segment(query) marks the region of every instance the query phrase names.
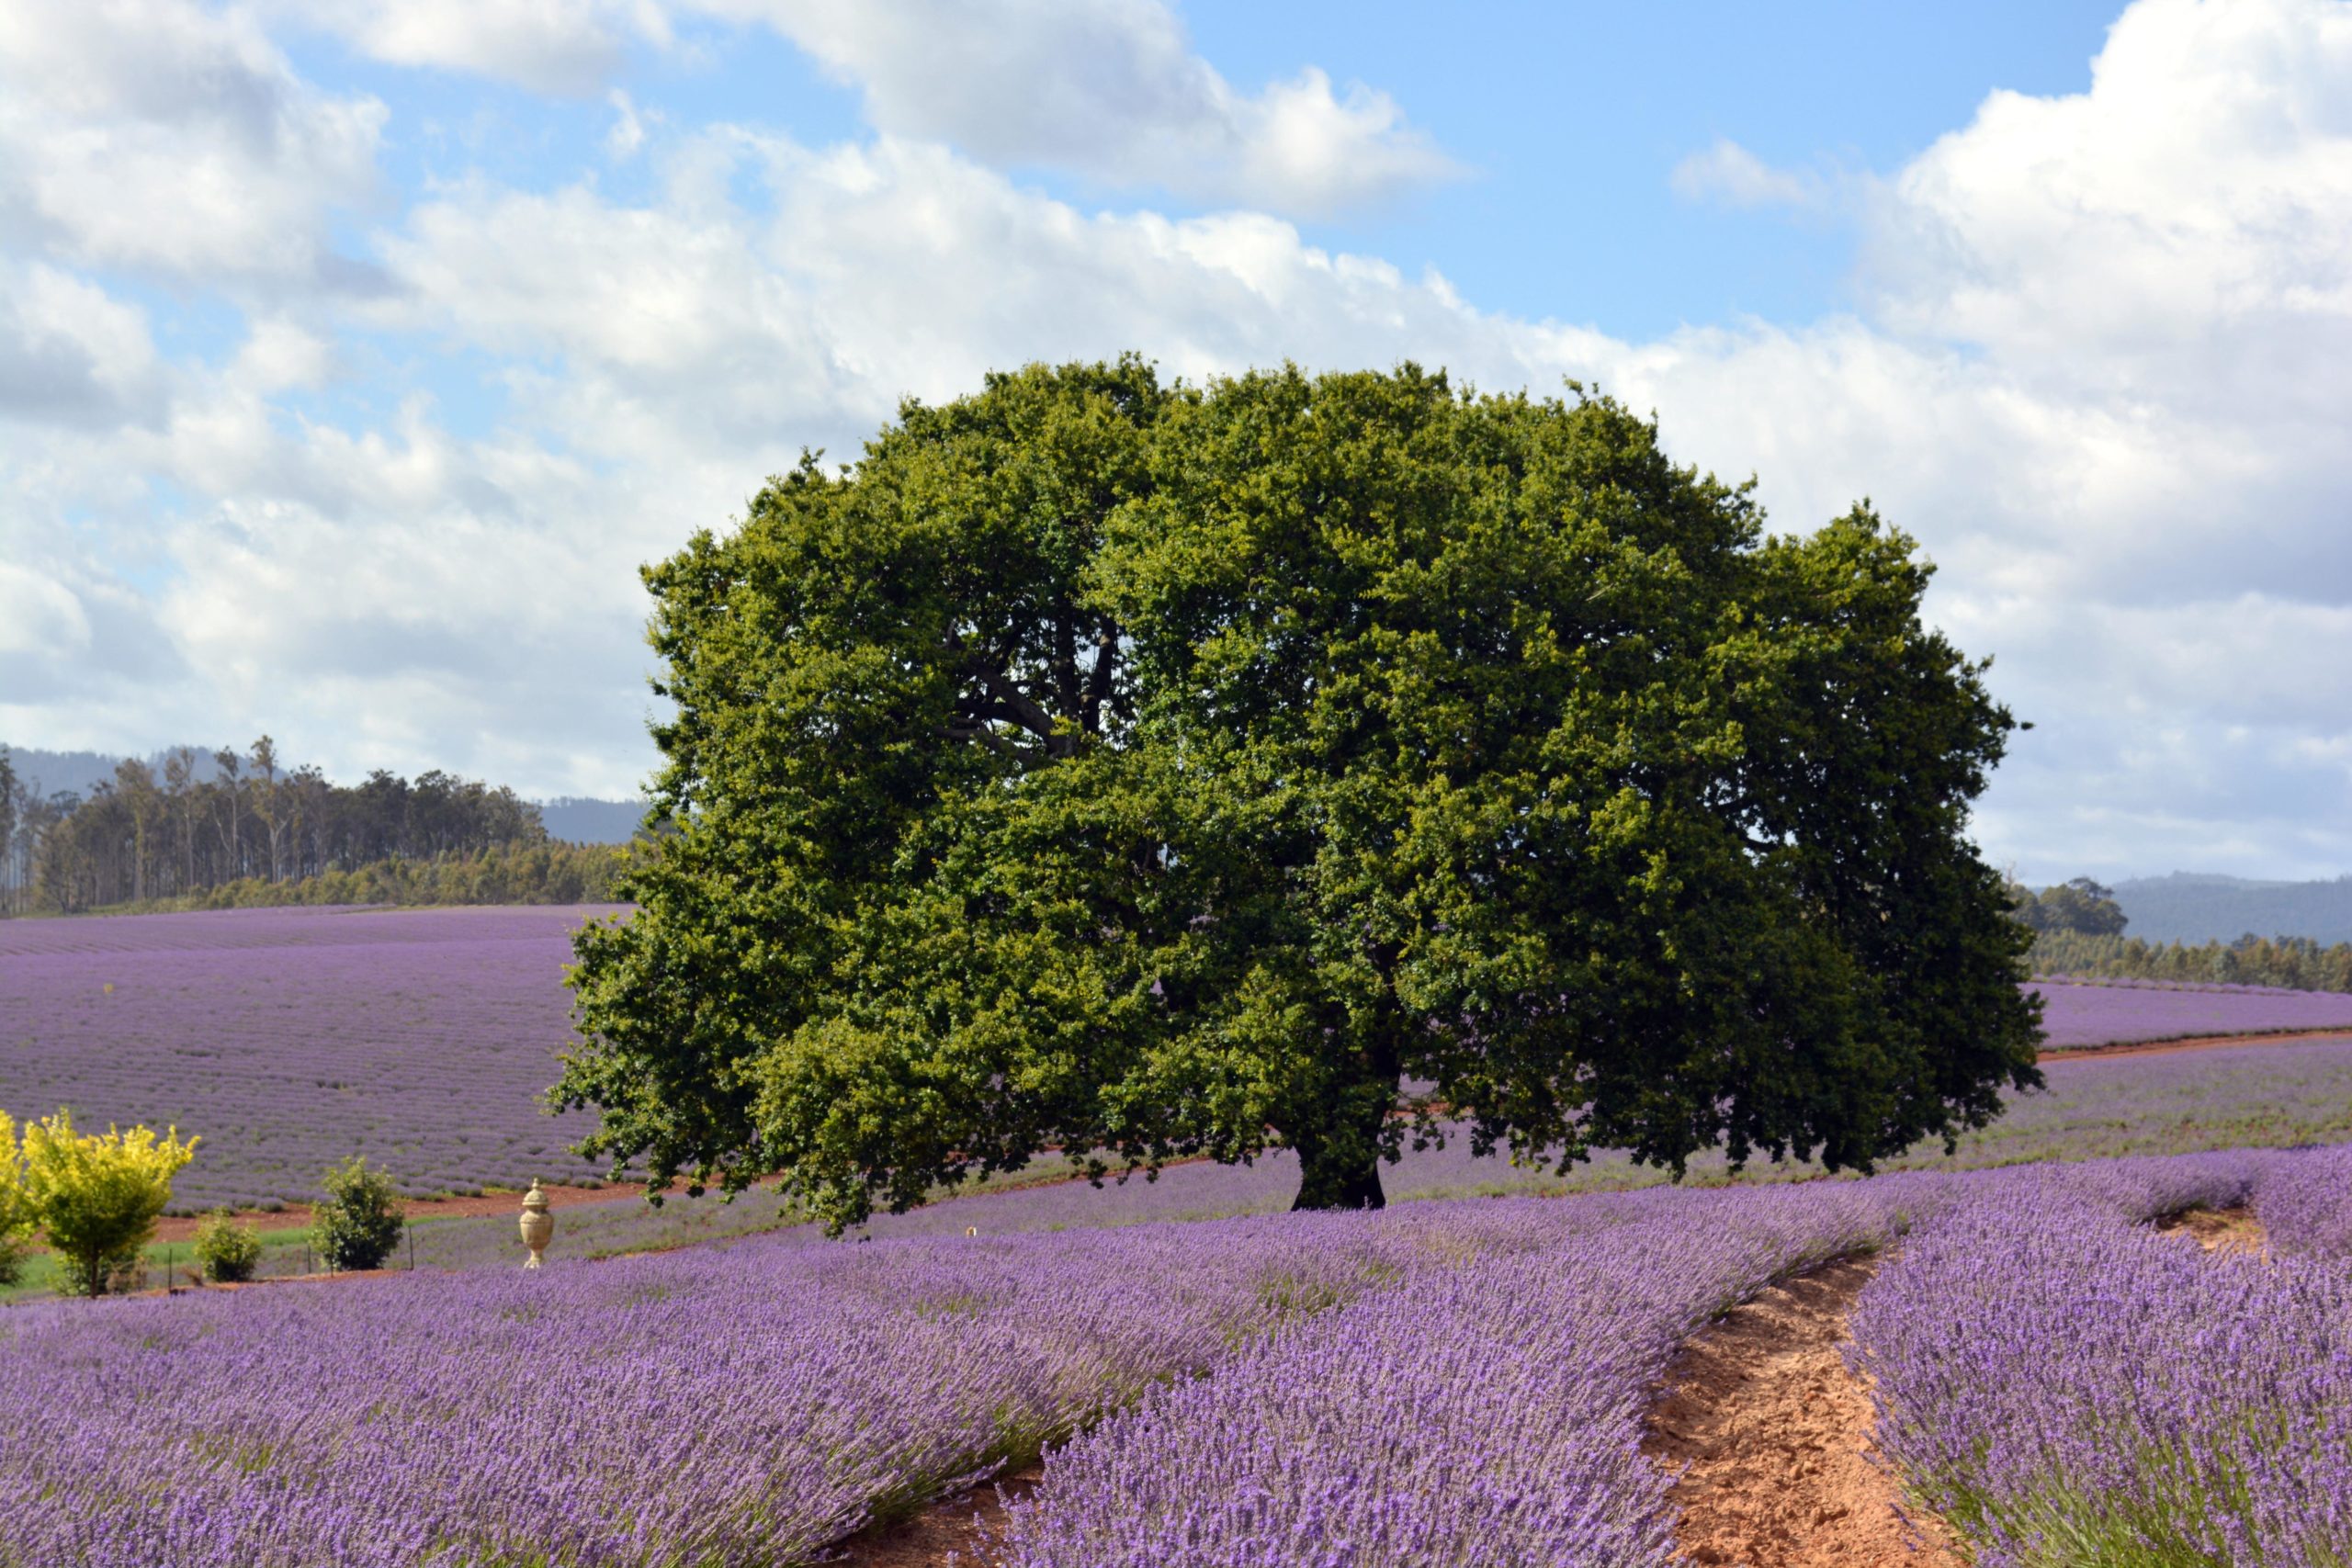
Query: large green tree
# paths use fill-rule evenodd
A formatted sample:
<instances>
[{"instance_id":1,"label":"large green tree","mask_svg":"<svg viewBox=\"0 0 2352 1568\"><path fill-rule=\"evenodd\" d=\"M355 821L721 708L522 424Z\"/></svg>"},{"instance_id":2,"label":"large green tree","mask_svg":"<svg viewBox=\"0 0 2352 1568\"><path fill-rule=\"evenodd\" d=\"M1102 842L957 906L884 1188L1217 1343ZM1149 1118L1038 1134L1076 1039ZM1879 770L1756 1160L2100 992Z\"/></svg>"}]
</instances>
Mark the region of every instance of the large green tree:
<instances>
[{"instance_id":1,"label":"large green tree","mask_svg":"<svg viewBox=\"0 0 2352 1568\"><path fill-rule=\"evenodd\" d=\"M1964 827L2012 724L1970 660L1918 617L1929 568L1864 506L1802 538L1766 537L1750 496L1669 462L1652 425L1604 398L1475 397L1419 368L1311 378L1294 369L1170 389L1134 359L990 377L980 394L936 409L910 402L851 470L804 462L758 494L740 525L647 571L666 698L655 807L673 829L628 889L637 912L582 934L574 979L582 1036L556 1099L602 1110L591 1153L731 1189L775 1171L837 1225L1057 1147L1099 1170L1296 1149L1304 1207L1379 1204L1381 1158L1443 1131L1562 1163L1611 1146L1676 1169L1706 1147L1855 1167L1996 1115L2002 1088L2033 1084L2038 1014L2015 984L2025 933Z\"/></svg>"}]
</instances>

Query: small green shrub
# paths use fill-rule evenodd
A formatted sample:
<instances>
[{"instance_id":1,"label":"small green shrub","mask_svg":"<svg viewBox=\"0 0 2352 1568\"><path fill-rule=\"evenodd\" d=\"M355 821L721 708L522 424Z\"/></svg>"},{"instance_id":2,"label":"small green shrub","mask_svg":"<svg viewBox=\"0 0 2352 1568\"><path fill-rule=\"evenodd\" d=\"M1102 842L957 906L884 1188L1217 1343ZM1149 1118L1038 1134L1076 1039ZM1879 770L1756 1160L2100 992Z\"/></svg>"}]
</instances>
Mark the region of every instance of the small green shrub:
<instances>
[{"instance_id":1,"label":"small green shrub","mask_svg":"<svg viewBox=\"0 0 2352 1568\"><path fill-rule=\"evenodd\" d=\"M234 1221L226 1211L213 1211L199 1222L193 1242L193 1252L206 1280L215 1284L250 1280L258 1264L262 1249L260 1239L250 1224Z\"/></svg>"},{"instance_id":2,"label":"small green shrub","mask_svg":"<svg viewBox=\"0 0 2352 1568\"><path fill-rule=\"evenodd\" d=\"M392 1179L380 1169L370 1168L363 1156L356 1156L331 1168L322 1179L327 1197L314 1211L312 1240L329 1270L369 1270L380 1267L397 1245L403 1227L400 1196Z\"/></svg>"}]
</instances>

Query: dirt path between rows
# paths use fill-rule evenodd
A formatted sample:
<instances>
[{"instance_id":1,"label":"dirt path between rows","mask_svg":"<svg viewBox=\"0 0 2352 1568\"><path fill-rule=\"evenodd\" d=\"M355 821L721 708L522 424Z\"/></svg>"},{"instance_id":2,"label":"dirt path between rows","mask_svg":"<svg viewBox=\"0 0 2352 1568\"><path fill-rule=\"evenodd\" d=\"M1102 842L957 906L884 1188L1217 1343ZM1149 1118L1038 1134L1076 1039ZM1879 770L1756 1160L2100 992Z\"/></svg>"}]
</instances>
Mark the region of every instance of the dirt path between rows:
<instances>
[{"instance_id":1,"label":"dirt path between rows","mask_svg":"<svg viewBox=\"0 0 2352 1568\"><path fill-rule=\"evenodd\" d=\"M2168 1054L2267 1044L2352 1040L2352 1029L2331 1029L2187 1037L2158 1041L2129 1042L2045 1049L2038 1054L2037 1063L2117 1056Z\"/></svg>"},{"instance_id":2,"label":"dirt path between rows","mask_svg":"<svg viewBox=\"0 0 2352 1568\"><path fill-rule=\"evenodd\" d=\"M1034 1494L1043 1472L1034 1466L935 1504L906 1520L862 1532L841 1544L845 1568L991 1568L997 1559L982 1552L979 1526L1000 1527L1004 1512L999 1488L1005 1498L1020 1502Z\"/></svg>"},{"instance_id":3,"label":"dirt path between rows","mask_svg":"<svg viewBox=\"0 0 2352 1568\"><path fill-rule=\"evenodd\" d=\"M2254 1212L2244 1204L2218 1210L2196 1207L2165 1218L2155 1227L2161 1232L2184 1234L2194 1238L2208 1253L2222 1256L2249 1256L2263 1259L2268 1257L2267 1236Z\"/></svg>"},{"instance_id":4,"label":"dirt path between rows","mask_svg":"<svg viewBox=\"0 0 2352 1568\"><path fill-rule=\"evenodd\" d=\"M1669 1495L1678 1510L1677 1546L1690 1562L1761 1568L1965 1568L1942 1524L1904 1508L1898 1484L1871 1450L1872 1412L1866 1388L1842 1360L1848 1311L1878 1266L1874 1258L1848 1258L1770 1288L1686 1343L1669 1365L1649 1417L1643 1451L1679 1477Z\"/></svg>"}]
</instances>

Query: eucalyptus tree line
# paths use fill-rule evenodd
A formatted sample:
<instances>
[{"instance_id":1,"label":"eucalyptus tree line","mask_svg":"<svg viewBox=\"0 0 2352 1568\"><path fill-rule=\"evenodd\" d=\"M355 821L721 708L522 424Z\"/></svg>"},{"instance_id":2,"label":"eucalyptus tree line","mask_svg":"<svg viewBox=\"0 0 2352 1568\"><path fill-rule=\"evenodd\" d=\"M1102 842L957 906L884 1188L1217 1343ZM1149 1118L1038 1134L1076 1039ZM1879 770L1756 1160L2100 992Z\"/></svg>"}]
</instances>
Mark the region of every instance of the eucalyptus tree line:
<instances>
[{"instance_id":1,"label":"eucalyptus tree line","mask_svg":"<svg viewBox=\"0 0 2352 1568\"><path fill-rule=\"evenodd\" d=\"M278 885L385 861L426 860L547 840L537 807L507 789L431 771L410 780L379 769L356 786L336 786L315 766L285 767L266 734L242 753L227 747L208 754L182 746L164 754L161 766L128 758L90 791L49 794L1 757L0 912L22 913L38 908L69 913L98 906L183 897L244 881Z\"/></svg>"}]
</instances>

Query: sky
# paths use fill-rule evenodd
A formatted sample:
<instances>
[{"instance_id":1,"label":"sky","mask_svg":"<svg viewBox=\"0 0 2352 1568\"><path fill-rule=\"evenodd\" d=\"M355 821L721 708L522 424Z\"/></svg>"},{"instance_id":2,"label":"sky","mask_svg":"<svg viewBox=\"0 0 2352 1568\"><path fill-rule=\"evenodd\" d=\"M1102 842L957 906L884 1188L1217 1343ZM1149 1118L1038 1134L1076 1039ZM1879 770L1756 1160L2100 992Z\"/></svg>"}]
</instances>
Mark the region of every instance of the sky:
<instances>
[{"instance_id":1,"label":"sky","mask_svg":"<svg viewBox=\"0 0 2352 1568\"><path fill-rule=\"evenodd\" d=\"M1867 495L1939 565L1928 609L2025 721L1973 821L1986 856L2034 882L2192 870L2290 878L2352 873L2352 0L1597 5L1163 4L1159 0L0 0L0 740L126 752L274 738L337 777L441 767L542 796L630 795L653 767L640 565L729 520L806 446L850 458L906 396L952 399L996 367L1139 352L1193 379L1289 359L1314 369L1433 364L1482 389L1557 392L1571 377L1655 413L1670 454L1728 479L1754 477L1776 530L1806 531Z\"/></svg>"}]
</instances>

